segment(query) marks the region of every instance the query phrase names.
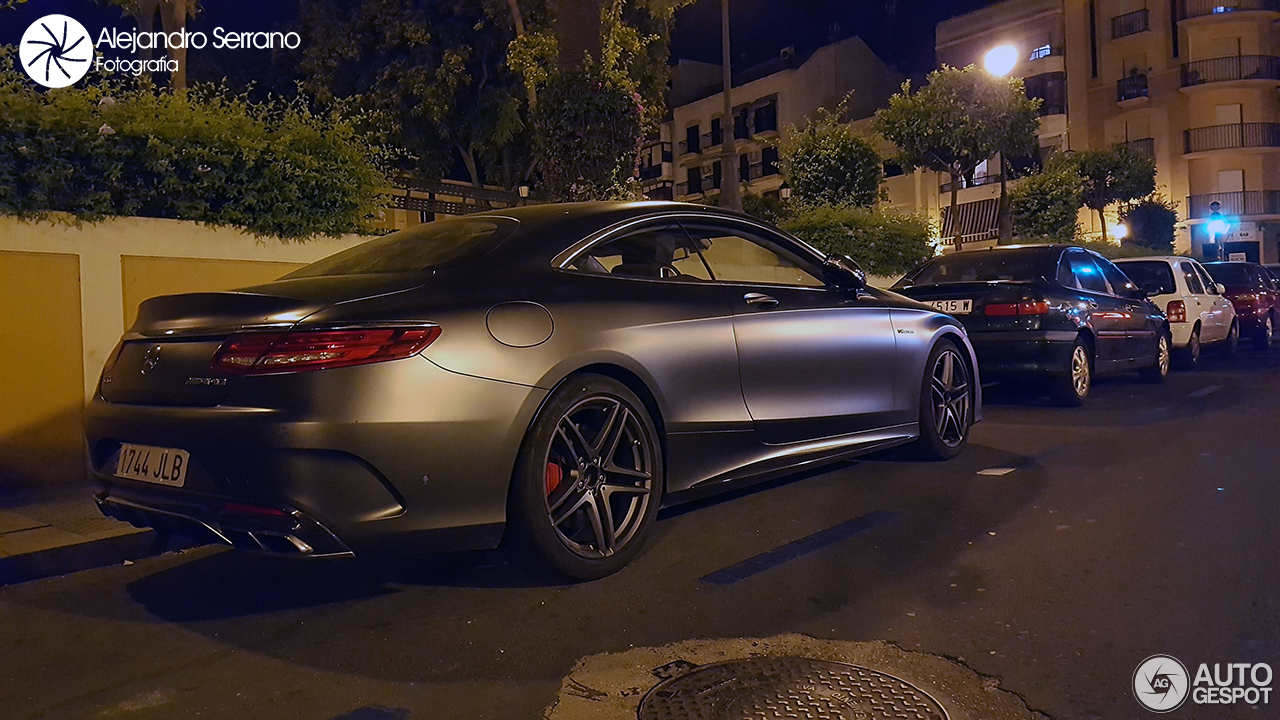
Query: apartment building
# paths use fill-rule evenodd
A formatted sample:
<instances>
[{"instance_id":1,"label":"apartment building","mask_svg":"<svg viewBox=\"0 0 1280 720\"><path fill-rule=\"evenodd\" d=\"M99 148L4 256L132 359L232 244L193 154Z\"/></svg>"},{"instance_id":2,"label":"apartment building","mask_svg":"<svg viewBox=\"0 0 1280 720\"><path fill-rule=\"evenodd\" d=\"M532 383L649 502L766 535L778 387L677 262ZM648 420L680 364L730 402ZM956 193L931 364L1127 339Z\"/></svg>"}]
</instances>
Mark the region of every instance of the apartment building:
<instances>
[{"instance_id":1,"label":"apartment building","mask_svg":"<svg viewBox=\"0 0 1280 720\"><path fill-rule=\"evenodd\" d=\"M938 61L957 66L979 63L988 49L1005 43L1017 46L1021 60L1012 72L1024 79L1029 94L1043 99L1040 144L1046 149L1081 150L1125 143L1155 159L1159 191L1180 204L1179 250L1189 250L1198 257L1280 262L1280 29L1280 0L1009 0L938 24L936 38ZM966 235L990 235L994 227L990 207L999 172L979 172L961 193L959 219ZM925 207L930 203L913 196L910 188L890 186L891 195L899 205ZM1215 234L1208 222L1217 213L1227 221L1227 232ZM1080 218L1087 232L1100 233L1095 216L1083 212Z\"/></svg>"},{"instance_id":2,"label":"apartment building","mask_svg":"<svg viewBox=\"0 0 1280 720\"><path fill-rule=\"evenodd\" d=\"M777 58L734 74L731 117L723 118L722 71L719 65L682 60L672 69L671 118L642 149L639 173L642 187L649 198L697 201L717 195L726 178L722 160L723 133L732 131L738 156L737 178L750 193L773 196L781 185L780 144L788 126L801 126L822 107L833 109L849 95L847 119L867 118L898 89L902 78L883 63L860 38L853 37L798 55L790 47Z\"/></svg>"}]
</instances>

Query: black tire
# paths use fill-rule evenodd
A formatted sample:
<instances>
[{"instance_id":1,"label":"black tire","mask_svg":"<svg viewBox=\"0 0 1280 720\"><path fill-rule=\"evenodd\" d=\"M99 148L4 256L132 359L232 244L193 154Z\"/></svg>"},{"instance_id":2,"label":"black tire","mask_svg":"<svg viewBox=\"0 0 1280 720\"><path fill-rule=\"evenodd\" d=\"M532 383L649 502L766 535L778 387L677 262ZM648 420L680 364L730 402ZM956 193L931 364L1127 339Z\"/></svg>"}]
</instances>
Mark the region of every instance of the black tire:
<instances>
[{"instance_id":1,"label":"black tire","mask_svg":"<svg viewBox=\"0 0 1280 720\"><path fill-rule=\"evenodd\" d=\"M1084 338L1077 338L1073 347L1065 374L1051 376L1049 391L1055 404L1065 407L1080 407L1087 398L1092 387L1093 353L1090 343Z\"/></svg>"},{"instance_id":2,"label":"black tire","mask_svg":"<svg viewBox=\"0 0 1280 720\"><path fill-rule=\"evenodd\" d=\"M920 425L920 436L913 446L914 453L923 459L936 460L948 460L960 454L968 441L974 418L974 385L972 372L966 354L952 341L943 339L936 343L929 355L922 380L919 421Z\"/></svg>"},{"instance_id":3,"label":"black tire","mask_svg":"<svg viewBox=\"0 0 1280 720\"><path fill-rule=\"evenodd\" d=\"M1139 369L1138 373L1142 381L1149 384L1156 384L1163 383L1169 374L1171 355L1171 343L1169 335L1162 331L1158 336L1157 343L1156 360L1155 364Z\"/></svg>"},{"instance_id":4,"label":"black tire","mask_svg":"<svg viewBox=\"0 0 1280 720\"><path fill-rule=\"evenodd\" d=\"M1238 351L1240 336L1240 329L1237 321L1233 320L1226 339L1222 341L1220 347L1221 353L1224 357L1229 358L1235 357Z\"/></svg>"},{"instance_id":5,"label":"black tire","mask_svg":"<svg viewBox=\"0 0 1280 720\"><path fill-rule=\"evenodd\" d=\"M655 426L643 403L624 384L603 375L584 374L568 378L550 395L527 432L514 471L509 518L513 531L510 540L521 545L516 551L528 550L552 569L577 580L595 580L619 571L637 555L659 507L664 485L662 448Z\"/></svg>"},{"instance_id":6,"label":"black tire","mask_svg":"<svg viewBox=\"0 0 1280 720\"><path fill-rule=\"evenodd\" d=\"M1264 321L1264 325L1253 338L1254 348L1260 351L1265 351L1271 348L1274 331L1274 326L1270 312L1269 312Z\"/></svg>"},{"instance_id":7,"label":"black tire","mask_svg":"<svg viewBox=\"0 0 1280 720\"><path fill-rule=\"evenodd\" d=\"M1180 349L1177 356L1178 364L1181 369L1193 371L1199 369L1202 350L1200 339L1200 329L1197 327L1193 330L1186 346Z\"/></svg>"}]
</instances>

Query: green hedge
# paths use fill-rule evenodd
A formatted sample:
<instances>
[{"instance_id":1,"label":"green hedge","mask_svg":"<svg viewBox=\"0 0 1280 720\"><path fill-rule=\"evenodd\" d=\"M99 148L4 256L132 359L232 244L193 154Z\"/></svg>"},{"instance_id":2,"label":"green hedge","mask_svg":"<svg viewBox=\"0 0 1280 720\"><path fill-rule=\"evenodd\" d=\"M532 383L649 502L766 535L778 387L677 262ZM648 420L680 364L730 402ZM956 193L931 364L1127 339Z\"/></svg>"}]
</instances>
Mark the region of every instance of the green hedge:
<instances>
[{"instance_id":1,"label":"green hedge","mask_svg":"<svg viewBox=\"0 0 1280 720\"><path fill-rule=\"evenodd\" d=\"M364 231L363 217L373 209L383 178L372 163L375 149L360 141L350 125L340 120L318 117L299 104L279 102L257 104L208 88L176 93L144 87L96 86L42 92L11 68L0 68L0 187L0 213L38 220L52 212L65 212L87 222L111 216L139 216L169 218L240 227L255 234L290 239Z\"/></svg>"},{"instance_id":2,"label":"green hedge","mask_svg":"<svg viewBox=\"0 0 1280 720\"><path fill-rule=\"evenodd\" d=\"M928 221L921 217L888 209L829 206L800 207L778 225L824 252L851 256L869 274L884 276L901 275L936 253L930 238Z\"/></svg>"}]
</instances>

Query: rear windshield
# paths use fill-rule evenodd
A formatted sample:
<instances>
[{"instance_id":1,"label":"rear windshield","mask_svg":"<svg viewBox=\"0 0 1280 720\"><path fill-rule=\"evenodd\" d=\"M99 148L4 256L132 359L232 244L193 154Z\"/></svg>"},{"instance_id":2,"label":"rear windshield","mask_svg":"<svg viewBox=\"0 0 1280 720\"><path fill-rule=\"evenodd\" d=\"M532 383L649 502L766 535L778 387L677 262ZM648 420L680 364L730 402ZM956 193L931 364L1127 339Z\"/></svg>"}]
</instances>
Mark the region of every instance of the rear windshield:
<instances>
[{"instance_id":1,"label":"rear windshield","mask_svg":"<svg viewBox=\"0 0 1280 720\"><path fill-rule=\"evenodd\" d=\"M1124 273L1140 288L1148 290L1149 294L1173 294L1177 291L1172 270L1168 263L1161 261L1125 261L1117 264ZM1159 291L1153 293L1149 291L1155 287L1159 287Z\"/></svg>"},{"instance_id":2,"label":"rear windshield","mask_svg":"<svg viewBox=\"0 0 1280 720\"><path fill-rule=\"evenodd\" d=\"M970 253L958 253L935 258L897 282L893 287L900 288L921 285L1011 280L1015 281L1034 280L1044 275L1046 262L1050 253L1038 250L1026 250L978 251Z\"/></svg>"},{"instance_id":3,"label":"rear windshield","mask_svg":"<svg viewBox=\"0 0 1280 720\"><path fill-rule=\"evenodd\" d=\"M1259 284L1251 277L1248 266L1240 264L1227 264L1209 263L1204 266L1216 282L1226 286L1245 287L1251 287Z\"/></svg>"},{"instance_id":4,"label":"rear windshield","mask_svg":"<svg viewBox=\"0 0 1280 720\"><path fill-rule=\"evenodd\" d=\"M480 256L494 248L514 230L518 222L508 218L485 217L444 220L424 224L369 241L316 262L287 275L283 279L327 276L410 272L426 270L461 260Z\"/></svg>"}]
</instances>

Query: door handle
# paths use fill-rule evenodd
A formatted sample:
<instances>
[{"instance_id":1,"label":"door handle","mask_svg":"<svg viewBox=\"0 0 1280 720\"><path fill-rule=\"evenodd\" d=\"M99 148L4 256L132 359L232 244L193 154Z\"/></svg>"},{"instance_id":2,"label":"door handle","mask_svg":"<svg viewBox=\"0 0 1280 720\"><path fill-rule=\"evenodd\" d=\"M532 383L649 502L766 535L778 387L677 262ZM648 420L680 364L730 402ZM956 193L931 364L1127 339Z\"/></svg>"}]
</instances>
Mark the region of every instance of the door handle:
<instances>
[{"instance_id":1,"label":"door handle","mask_svg":"<svg viewBox=\"0 0 1280 720\"><path fill-rule=\"evenodd\" d=\"M778 301L773 297L760 293L746 293L743 298L747 305L763 309L769 309L778 305Z\"/></svg>"},{"instance_id":2,"label":"door handle","mask_svg":"<svg viewBox=\"0 0 1280 720\"><path fill-rule=\"evenodd\" d=\"M1094 309L1098 308L1099 304L1095 301L1091 300L1088 303L1089 308Z\"/></svg>"}]
</instances>

